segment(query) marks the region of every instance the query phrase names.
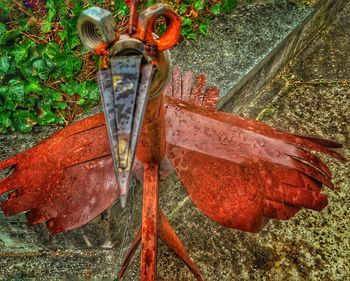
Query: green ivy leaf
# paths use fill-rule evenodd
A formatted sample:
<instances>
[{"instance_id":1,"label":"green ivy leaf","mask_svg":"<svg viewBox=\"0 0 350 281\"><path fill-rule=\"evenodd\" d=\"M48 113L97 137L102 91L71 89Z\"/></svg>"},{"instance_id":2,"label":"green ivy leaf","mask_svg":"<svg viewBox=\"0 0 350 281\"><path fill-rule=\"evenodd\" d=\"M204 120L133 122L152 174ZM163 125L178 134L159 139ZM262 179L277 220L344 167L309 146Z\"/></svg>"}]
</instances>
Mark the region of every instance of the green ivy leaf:
<instances>
[{"instance_id":1,"label":"green ivy leaf","mask_svg":"<svg viewBox=\"0 0 350 281\"><path fill-rule=\"evenodd\" d=\"M10 58L7 56L3 56L1 57L0 58L0 74L6 74L10 67Z\"/></svg>"},{"instance_id":2,"label":"green ivy leaf","mask_svg":"<svg viewBox=\"0 0 350 281\"><path fill-rule=\"evenodd\" d=\"M180 14L185 14L187 11L187 7L189 7L185 4L183 3L179 6L179 10L178 10Z\"/></svg>"},{"instance_id":3,"label":"green ivy leaf","mask_svg":"<svg viewBox=\"0 0 350 281\"><path fill-rule=\"evenodd\" d=\"M0 22L0 44L4 43L3 42L3 39L5 35L5 34L7 31L6 25L4 23Z\"/></svg>"},{"instance_id":4,"label":"green ivy leaf","mask_svg":"<svg viewBox=\"0 0 350 281\"><path fill-rule=\"evenodd\" d=\"M118 15L123 16L127 16L129 13L129 8L124 1L125 0L116 0L115 3L115 11L117 14Z\"/></svg>"},{"instance_id":5,"label":"green ivy leaf","mask_svg":"<svg viewBox=\"0 0 350 281\"><path fill-rule=\"evenodd\" d=\"M182 17L182 26L192 26L192 19L186 17Z\"/></svg>"},{"instance_id":6,"label":"green ivy leaf","mask_svg":"<svg viewBox=\"0 0 350 281\"><path fill-rule=\"evenodd\" d=\"M62 31L58 32L58 35L62 41L65 41L68 36L68 32L66 31Z\"/></svg>"},{"instance_id":7,"label":"green ivy leaf","mask_svg":"<svg viewBox=\"0 0 350 281\"><path fill-rule=\"evenodd\" d=\"M213 15L217 15L221 13L221 4L217 4L213 6L210 10L210 11Z\"/></svg>"},{"instance_id":8,"label":"green ivy leaf","mask_svg":"<svg viewBox=\"0 0 350 281\"><path fill-rule=\"evenodd\" d=\"M200 23L199 25L199 29L200 33L204 35L207 34L208 30L208 24L206 23Z\"/></svg>"},{"instance_id":9,"label":"green ivy leaf","mask_svg":"<svg viewBox=\"0 0 350 281\"><path fill-rule=\"evenodd\" d=\"M71 78L73 77L75 72L81 69L82 63L82 59L80 59L74 56L68 57L70 56L66 55L58 58L57 59L55 62L61 72L61 75L66 78Z\"/></svg>"},{"instance_id":10,"label":"green ivy leaf","mask_svg":"<svg viewBox=\"0 0 350 281\"><path fill-rule=\"evenodd\" d=\"M25 85L25 92L26 94L33 93L37 93L41 91L42 89L40 82L36 79L34 78L30 78L28 82Z\"/></svg>"},{"instance_id":11,"label":"green ivy leaf","mask_svg":"<svg viewBox=\"0 0 350 281\"><path fill-rule=\"evenodd\" d=\"M69 51L74 49L76 47L80 45L81 43L79 36L76 34L72 35L67 39L69 40L66 40L65 46L65 50Z\"/></svg>"},{"instance_id":12,"label":"green ivy leaf","mask_svg":"<svg viewBox=\"0 0 350 281\"><path fill-rule=\"evenodd\" d=\"M44 23L41 28L41 30L45 33L47 33L51 31L51 29L52 21L56 14L55 1L53 0L47 0L46 5L46 7L48 10L47 16Z\"/></svg>"},{"instance_id":13,"label":"green ivy leaf","mask_svg":"<svg viewBox=\"0 0 350 281\"><path fill-rule=\"evenodd\" d=\"M5 32L1 39L1 40L0 44L4 44L8 43L8 42L13 40L19 36L20 34L21 36L22 31L19 29L15 29L17 30L10 30Z\"/></svg>"},{"instance_id":14,"label":"green ivy leaf","mask_svg":"<svg viewBox=\"0 0 350 281\"><path fill-rule=\"evenodd\" d=\"M53 59L58 55L62 53L60 46L55 42L49 42L46 46L43 53L47 58L52 59Z\"/></svg>"},{"instance_id":15,"label":"green ivy leaf","mask_svg":"<svg viewBox=\"0 0 350 281\"><path fill-rule=\"evenodd\" d=\"M61 90L71 96L77 94L81 95L82 94L84 90L82 86L76 81L74 81L68 84L61 84Z\"/></svg>"},{"instance_id":16,"label":"green ivy leaf","mask_svg":"<svg viewBox=\"0 0 350 281\"><path fill-rule=\"evenodd\" d=\"M13 117L15 120L15 125L16 129L23 133L28 132L32 130L33 125L37 123L37 119L38 119L34 114L24 110L19 110L15 112Z\"/></svg>"},{"instance_id":17,"label":"green ivy leaf","mask_svg":"<svg viewBox=\"0 0 350 281\"><path fill-rule=\"evenodd\" d=\"M85 92L87 93L85 96L85 97L89 98L87 99L93 103L100 100L100 94L98 86L96 82L97 81L93 81L89 80L91 81L85 81ZM81 95L83 96L85 95Z\"/></svg>"},{"instance_id":18,"label":"green ivy leaf","mask_svg":"<svg viewBox=\"0 0 350 281\"><path fill-rule=\"evenodd\" d=\"M206 0L195 0L194 5L195 9L199 11L200 10L204 10L206 6L207 2Z\"/></svg>"},{"instance_id":19,"label":"green ivy leaf","mask_svg":"<svg viewBox=\"0 0 350 281\"><path fill-rule=\"evenodd\" d=\"M25 86L23 82L23 81L13 79L8 82L8 89L7 94L14 100L19 104L24 104L25 96Z\"/></svg>"},{"instance_id":20,"label":"green ivy leaf","mask_svg":"<svg viewBox=\"0 0 350 281\"><path fill-rule=\"evenodd\" d=\"M0 2L0 13L3 17L7 17L9 16L11 12L11 8L8 2L6 1L2 1L4 2Z\"/></svg>"},{"instance_id":21,"label":"green ivy leaf","mask_svg":"<svg viewBox=\"0 0 350 281\"><path fill-rule=\"evenodd\" d=\"M50 70L46 63L44 59L38 59L40 60L36 60L33 64L33 76L39 76L39 78L43 80L47 80L49 77Z\"/></svg>"},{"instance_id":22,"label":"green ivy leaf","mask_svg":"<svg viewBox=\"0 0 350 281\"><path fill-rule=\"evenodd\" d=\"M55 102L52 104L52 108L57 109L63 110L67 108L67 106L68 106L66 102Z\"/></svg>"},{"instance_id":23,"label":"green ivy leaf","mask_svg":"<svg viewBox=\"0 0 350 281\"><path fill-rule=\"evenodd\" d=\"M10 127L12 123L11 118L10 120L11 113L7 111L5 112L0 112L0 123L1 127L6 128Z\"/></svg>"},{"instance_id":24,"label":"green ivy leaf","mask_svg":"<svg viewBox=\"0 0 350 281\"><path fill-rule=\"evenodd\" d=\"M84 98L80 98L77 102L77 104L82 106L83 105L85 104L85 99Z\"/></svg>"},{"instance_id":25,"label":"green ivy leaf","mask_svg":"<svg viewBox=\"0 0 350 281\"><path fill-rule=\"evenodd\" d=\"M154 3L155 5L155 0L146 0L146 6L149 7L153 5Z\"/></svg>"},{"instance_id":26,"label":"green ivy leaf","mask_svg":"<svg viewBox=\"0 0 350 281\"><path fill-rule=\"evenodd\" d=\"M238 0L224 0L222 4L222 8L227 14L231 14L237 5Z\"/></svg>"},{"instance_id":27,"label":"green ivy leaf","mask_svg":"<svg viewBox=\"0 0 350 281\"><path fill-rule=\"evenodd\" d=\"M30 46L31 45L24 44L20 44L22 45L16 45L14 50L13 50L11 54L14 56L15 61L17 64L23 61L27 58L28 54L28 50Z\"/></svg>"},{"instance_id":28,"label":"green ivy leaf","mask_svg":"<svg viewBox=\"0 0 350 281\"><path fill-rule=\"evenodd\" d=\"M41 108L42 112L42 113L40 117L40 121L39 122L43 125L55 123L56 119L57 121L57 116L52 112L51 107L50 105L45 105Z\"/></svg>"}]
</instances>

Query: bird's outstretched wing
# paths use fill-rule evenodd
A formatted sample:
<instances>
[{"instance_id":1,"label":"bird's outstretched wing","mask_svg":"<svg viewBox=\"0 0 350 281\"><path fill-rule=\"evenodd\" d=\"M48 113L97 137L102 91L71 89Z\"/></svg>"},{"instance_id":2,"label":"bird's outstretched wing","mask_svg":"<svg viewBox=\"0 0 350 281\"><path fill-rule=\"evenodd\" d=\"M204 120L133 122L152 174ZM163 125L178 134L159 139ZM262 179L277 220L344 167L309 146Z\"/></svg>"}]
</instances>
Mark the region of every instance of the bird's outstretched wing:
<instances>
[{"instance_id":1,"label":"bird's outstretched wing","mask_svg":"<svg viewBox=\"0 0 350 281\"><path fill-rule=\"evenodd\" d=\"M193 201L207 216L223 225L249 231L257 231L268 218L287 219L292 216L302 207L321 209L327 204L327 196L320 194L322 183L331 187L330 174L326 164L302 147L323 152L337 158L342 158L340 154L330 149L340 147L336 142L301 137L278 131L270 127L257 122L228 114L216 112L214 108L218 95L218 88L206 86L205 76L201 75L195 78L192 87L192 73L181 74L180 68L174 68L173 77L165 93L171 96L166 98L168 155L180 178ZM0 170L13 166L13 173L0 181L0 194L9 193L8 199L0 204L7 216L25 212L30 224L46 222L51 233L60 233L83 225L92 220L111 205L119 197L103 113L99 114L69 126L54 134L31 149L6 160L0 163Z\"/></svg>"},{"instance_id":2,"label":"bird's outstretched wing","mask_svg":"<svg viewBox=\"0 0 350 281\"><path fill-rule=\"evenodd\" d=\"M0 181L0 195L9 192L8 199L1 203L1 207L6 215L12 215L25 212L29 223L34 224L45 222L51 233L60 233L83 225L92 220L111 205L119 194L115 178L114 171L103 113L76 123L61 130L32 148L0 163L0 170L13 166L13 173Z\"/></svg>"},{"instance_id":3,"label":"bird's outstretched wing","mask_svg":"<svg viewBox=\"0 0 350 281\"><path fill-rule=\"evenodd\" d=\"M327 204L327 196L321 193L322 184L334 189L331 179L331 173L326 165L317 156L305 149L318 151L339 159L344 159L339 153L330 149L342 147L335 142L298 136L277 130L258 122L229 114L215 111L214 105L219 91L212 87L206 88L204 75L197 77L192 88L191 73L186 73L182 76L179 69L175 68L172 82L168 88L166 101L167 115L167 130L168 156L191 199L200 210L211 219L225 226L252 232L259 231L269 218L288 219L299 211L301 207L316 210L322 210ZM178 89L185 89L185 92L176 92L171 87Z\"/></svg>"}]
</instances>

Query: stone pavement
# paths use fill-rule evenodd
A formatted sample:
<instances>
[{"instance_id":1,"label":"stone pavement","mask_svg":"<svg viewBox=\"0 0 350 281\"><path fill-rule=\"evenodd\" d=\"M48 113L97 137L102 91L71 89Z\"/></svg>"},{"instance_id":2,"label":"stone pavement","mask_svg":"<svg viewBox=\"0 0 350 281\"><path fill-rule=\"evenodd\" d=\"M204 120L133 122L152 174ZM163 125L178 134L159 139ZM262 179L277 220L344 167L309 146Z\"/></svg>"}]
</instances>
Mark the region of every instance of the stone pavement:
<instances>
[{"instance_id":1,"label":"stone pavement","mask_svg":"<svg viewBox=\"0 0 350 281\"><path fill-rule=\"evenodd\" d=\"M172 224L207 281L208 280L350 280L350 164L323 158L330 165L334 176L334 183L340 189L336 194L328 190L330 201L329 206L322 212L303 211L290 221L284 222L270 222L260 234L251 234L223 228L205 217L193 206L175 175L163 182L160 189L161 205L169 217ZM262 94L274 93L275 99L256 115L249 110L244 113L276 127L301 134L312 135L336 140L344 144L343 153L350 160L350 35L348 29L350 25L350 4L349 2L331 26L321 32L302 53L287 65L274 80L261 90ZM110 217L102 217L81 229L54 237L47 234L43 226L27 228L21 218L0 218L0 280L84 280L111 280L117 270L121 242L125 235L121 227L126 225L131 214L130 206L122 213L118 205L111 210ZM159 241L158 280L194 280L186 267ZM1 136L0 157L24 150L43 137L51 133L53 129L37 128L37 134ZM139 260L136 256L124 280L138 280L139 272ZM139 217L140 190L138 189L135 196L133 217ZM135 221L128 236L129 240L139 224Z\"/></svg>"}]
</instances>

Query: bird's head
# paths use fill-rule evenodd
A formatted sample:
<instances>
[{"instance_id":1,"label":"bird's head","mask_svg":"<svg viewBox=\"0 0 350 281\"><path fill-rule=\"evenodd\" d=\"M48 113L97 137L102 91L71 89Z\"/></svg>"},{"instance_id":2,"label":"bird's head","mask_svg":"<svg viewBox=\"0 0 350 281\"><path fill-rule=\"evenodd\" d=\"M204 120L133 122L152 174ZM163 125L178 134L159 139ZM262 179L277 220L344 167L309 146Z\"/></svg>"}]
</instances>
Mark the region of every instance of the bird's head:
<instances>
[{"instance_id":1,"label":"bird's head","mask_svg":"<svg viewBox=\"0 0 350 281\"><path fill-rule=\"evenodd\" d=\"M181 19L167 4L157 4L148 8L139 14L137 11L138 1L132 1L130 8L130 19L128 28L123 31L117 31L115 19L110 11L97 7L92 7L82 12L77 25L78 33L84 46L89 50L100 56L98 77L112 152L115 164L115 170L122 196L127 193L130 175L133 165L136 149L147 102L158 97L163 91L169 79L171 66L169 49L177 43L180 37ZM167 28L161 36L157 36L154 31L156 20L162 16L167 22Z\"/></svg>"}]
</instances>

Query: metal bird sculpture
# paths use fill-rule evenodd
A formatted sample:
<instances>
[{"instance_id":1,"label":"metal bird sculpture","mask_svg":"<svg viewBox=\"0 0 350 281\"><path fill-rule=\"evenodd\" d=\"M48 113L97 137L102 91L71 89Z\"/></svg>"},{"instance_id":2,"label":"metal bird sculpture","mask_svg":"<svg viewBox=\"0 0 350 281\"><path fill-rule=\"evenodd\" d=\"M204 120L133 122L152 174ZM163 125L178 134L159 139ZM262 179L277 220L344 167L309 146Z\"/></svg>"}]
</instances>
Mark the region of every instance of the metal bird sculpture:
<instances>
[{"instance_id":1,"label":"metal bird sculpture","mask_svg":"<svg viewBox=\"0 0 350 281\"><path fill-rule=\"evenodd\" d=\"M95 7L84 11L78 22L78 31L85 46L101 56L98 77L104 112L68 126L27 151L0 162L0 170L13 166L13 173L0 181L0 195L7 193L9 198L0 204L5 214L11 216L25 211L29 224L45 223L52 234L61 233L81 226L89 222L109 207L120 197L123 206L127 199L130 175L134 171L143 183L143 197L142 226L135 238L120 269L118 277L122 277L137 247L141 242L141 280L150 281L156 279L157 242L158 236L184 261L198 280L203 280L199 271L158 205L158 184L160 179L175 171L193 202L206 216L224 226L250 232L257 232L271 219L287 220L303 208L320 211L328 204L327 196L321 193L323 185L333 189L330 170L312 151L317 151L343 161L344 157L333 149L342 147L338 143L320 139L299 136L277 130L256 121L216 111L215 106L220 91L214 87L207 87L204 74L193 78L192 72L182 73L178 67L170 68L170 56L167 50L177 43L180 35L181 21L177 14L167 5L157 4L138 14L138 4L143 1L128 1L131 9L130 25L127 32L121 34L115 31L113 17L108 11ZM165 33L158 38L153 32L155 19L164 16L168 24Z\"/></svg>"}]
</instances>

